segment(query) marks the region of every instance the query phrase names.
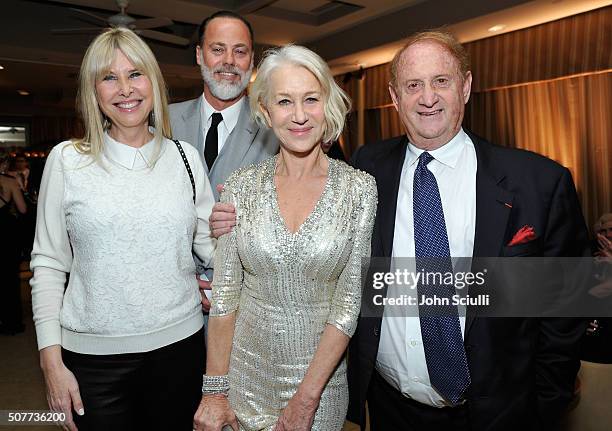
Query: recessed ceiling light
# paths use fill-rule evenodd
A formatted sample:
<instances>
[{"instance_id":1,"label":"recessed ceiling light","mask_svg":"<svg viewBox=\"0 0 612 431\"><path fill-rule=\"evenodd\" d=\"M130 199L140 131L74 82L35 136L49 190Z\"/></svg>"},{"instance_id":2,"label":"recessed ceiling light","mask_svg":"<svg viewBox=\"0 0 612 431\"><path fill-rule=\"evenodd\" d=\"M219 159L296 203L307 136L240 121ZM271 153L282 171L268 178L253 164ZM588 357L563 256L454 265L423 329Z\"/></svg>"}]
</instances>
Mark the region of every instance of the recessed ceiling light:
<instances>
[{"instance_id":1,"label":"recessed ceiling light","mask_svg":"<svg viewBox=\"0 0 612 431\"><path fill-rule=\"evenodd\" d=\"M23 96L27 96L31 94L28 91L24 90L18 90L18 93Z\"/></svg>"},{"instance_id":2,"label":"recessed ceiling light","mask_svg":"<svg viewBox=\"0 0 612 431\"><path fill-rule=\"evenodd\" d=\"M3 70L4 68L1 64L0 66L0 70Z\"/></svg>"},{"instance_id":3,"label":"recessed ceiling light","mask_svg":"<svg viewBox=\"0 0 612 431\"><path fill-rule=\"evenodd\" d=\"M493 26L488 29L489 32L496 32L502 30L507 26L503 24L498 24Z\"/></svg>"}]
</instances>

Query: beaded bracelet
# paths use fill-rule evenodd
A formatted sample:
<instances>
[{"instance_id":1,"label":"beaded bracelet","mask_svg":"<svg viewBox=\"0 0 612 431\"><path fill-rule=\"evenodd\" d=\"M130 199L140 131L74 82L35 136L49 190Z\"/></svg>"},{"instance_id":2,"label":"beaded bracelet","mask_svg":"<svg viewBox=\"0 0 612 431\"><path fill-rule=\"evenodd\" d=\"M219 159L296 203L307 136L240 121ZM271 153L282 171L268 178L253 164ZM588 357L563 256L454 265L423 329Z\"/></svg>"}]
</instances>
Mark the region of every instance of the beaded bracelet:
<instances>
[{"instance_id":1,"label":"beaded bracelet","mask_svg":"<svg viewBox=\"0 0 612 431\"><path fill-rule=\"evenodd\" d=\"M229 377L226 373L226 375L222 375L214 376L203 375L202 394L205 395L221 394L227 396L229 391Z\"/></svg>"}]
</instances>

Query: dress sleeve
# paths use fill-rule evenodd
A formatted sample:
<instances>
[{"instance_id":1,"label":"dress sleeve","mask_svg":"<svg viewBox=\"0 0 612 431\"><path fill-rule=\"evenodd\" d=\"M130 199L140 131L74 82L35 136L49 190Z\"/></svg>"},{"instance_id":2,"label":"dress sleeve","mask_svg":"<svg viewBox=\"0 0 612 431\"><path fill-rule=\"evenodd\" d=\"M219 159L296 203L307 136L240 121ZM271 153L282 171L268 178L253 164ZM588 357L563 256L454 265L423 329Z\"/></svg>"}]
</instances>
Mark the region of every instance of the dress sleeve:
<instances>
[{"instance_id":1,"label":"dress sleeve","mask_svg":"<svg viewBox=\"0 0 612 431\"><path fill-rule=\"evenodd\" d=\"M193 152L194 157L190 157L189 162L193 172L196 189L196 200L195 205L197 216L197 225L193 243L193 251L202 262L205 267L210 267L217 243L216 239L212 237L209 224L209 217L212 211L212 208L215 202L214 197L209 180L204 171L203 165L201 160L197 153Z\"/></svg>"},{"instance_id":2,"label":"dress sleeve","mask_svg":"<svg viewBox=\"0 0 612 431\"><path fill-rule=\"evenodd\" d=\"M332 298L331 308L327 323L332 325L350 337L355 331L361 304L361 258L370 258L371 248L371 239L377 204L377 188L373 177L367 175L360 181L355 182L355 187L359 189L353 198L353 202L357 203L352 213L353 214L351 222L355 223L352 249L345 267L341 273Z\"/></svg>"},{"instance_id":3,"label":"dress sleeve","mask_svg":"<svg viewBox=\"0 0 612 431\"><path fill-rule=\"evenodd\" d=\"M34 275L31 280L33 316L35 324L39 349L61 343L60 313L63 300L66 275L70 270L73 259L67 230L65 213L63 205L64 191L64 173L62 163L62 150L65 145L60 144L51 151L45 165L41 183L38 205L35 235L30 265Z\"/></svg>"},{"instance_id":4,"label":"dress sleeve","mask_svg":"<svg viewBox=\"0 0 612 431\"><path fill-rule=\"evenodd\" d=\"M237 246L237 232L238 224L227 234L223 235L218 239L218 243L214 259L214 272L212 286L212 300L210 312L210 316L221 316L230 314L238 309L243 281L243 268L240 259ZM224 190L220 196L220 202L231 203L235 206L237 215L239 210L237 198L231 180L227 180Z\"/></svg>"}]
</instances>

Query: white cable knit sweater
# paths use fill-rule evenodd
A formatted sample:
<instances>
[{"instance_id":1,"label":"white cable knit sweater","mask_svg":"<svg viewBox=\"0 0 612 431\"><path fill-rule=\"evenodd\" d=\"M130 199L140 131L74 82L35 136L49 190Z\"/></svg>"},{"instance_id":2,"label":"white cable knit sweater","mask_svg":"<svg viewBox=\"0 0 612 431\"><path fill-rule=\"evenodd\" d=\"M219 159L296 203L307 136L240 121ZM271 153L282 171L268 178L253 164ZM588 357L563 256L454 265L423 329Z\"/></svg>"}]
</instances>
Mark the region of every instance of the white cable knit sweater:
<instances>
[{"instance_id":1,"label":"white cable knit sweater","mask_svg":"<svg viewBox=\"0 0 612 431\"><path fill-rule=\"evenodd\" d=\"M101 164L93 162L89 156L79 154L69 141L56 146L48 157L41 185L36 231L31 263L34 275L31 281L33 309L39 349L56 344L74 352L90 354L111 354L150 351L188 337L201 328L203 321L191 247L203 261L210 263L216 242L210 235L208 220L215 199L197 151L190 144L182 143L196 182L196 206L192 200L192 187L178 149L172 141L166 140L162 143L160 156L152 169L147 166L154 153L153 140L137 150L106 137L107 147ZM64 293L66 273L70 274L68 286Z\"/></svg>"}]
</instances>

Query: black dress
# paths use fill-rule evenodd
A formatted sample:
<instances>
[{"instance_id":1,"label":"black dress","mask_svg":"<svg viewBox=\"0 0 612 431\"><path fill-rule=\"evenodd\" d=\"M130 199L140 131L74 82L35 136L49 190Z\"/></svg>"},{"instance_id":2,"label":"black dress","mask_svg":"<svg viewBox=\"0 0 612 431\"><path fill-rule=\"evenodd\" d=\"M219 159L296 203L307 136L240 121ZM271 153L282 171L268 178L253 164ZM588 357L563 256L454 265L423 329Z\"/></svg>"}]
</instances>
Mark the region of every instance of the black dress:
<instances>
[{"instance_id":1,"label":"black dress","mask_svg":"<svg viewBox=\"0 0 612 431\"><path fill-rule=\"evenodd\" d=\"M0 234L2 238L0 249L0 332L7 334L15 334L23 331L22 310L20 290L19 269L20 252L18 232L18 223L17 219L11 212L11 200L7 201L0 196Z\"/></svg>"}]
</instances>

